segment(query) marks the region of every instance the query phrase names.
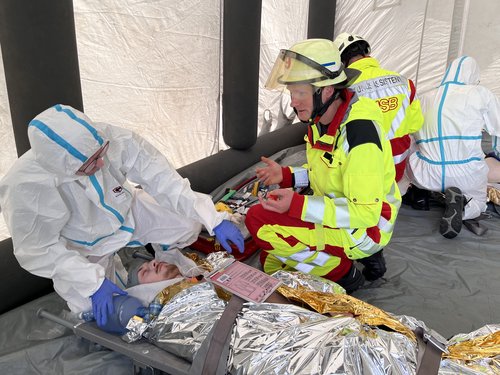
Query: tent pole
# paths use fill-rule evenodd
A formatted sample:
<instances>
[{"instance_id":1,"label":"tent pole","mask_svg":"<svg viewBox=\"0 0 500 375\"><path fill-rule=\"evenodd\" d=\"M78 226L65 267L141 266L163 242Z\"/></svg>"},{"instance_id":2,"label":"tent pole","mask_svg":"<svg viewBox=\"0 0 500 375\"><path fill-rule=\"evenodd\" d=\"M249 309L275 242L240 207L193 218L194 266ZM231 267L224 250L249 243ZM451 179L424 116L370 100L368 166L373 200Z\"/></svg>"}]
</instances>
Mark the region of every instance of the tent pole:
<instances>
[{"instance_id":1,"label":"tent pole","mask_svg":"<svg viewBox=\"0 0 500 375\"><path fill-rule=\"evenodd\" d=\"M0 40L13 129L18 156L24 154L30 147L26 129L30 120L44 110L58 103L70 105L83 111L83 105L77 53L73 6L72 0L1 0L0 5Z\"/></svg>"},{"instance_id":2,"label":"tent pole","mask_svg":"<svg viewBox=\"0 0 500 375\"><path fill-rule=\"evenodd\" d=\"M321 38L333 40L336 10L336 0L309 0L308 25L307 38Z\"/></svg>"},{"instance_id":3,"label":"tent pole","mask_svg":"<svg viewBox=\"0 0 500 375\"><path fill-rule=\"evenodd\" d=\"M259 79L260 40L262 0L233 0L224 2L223 26L223 85L222 104L223 112L223 138L226 144L234 149L244 150L249 148L255 144L257 138Z\"/></svg>"}]
</instances>

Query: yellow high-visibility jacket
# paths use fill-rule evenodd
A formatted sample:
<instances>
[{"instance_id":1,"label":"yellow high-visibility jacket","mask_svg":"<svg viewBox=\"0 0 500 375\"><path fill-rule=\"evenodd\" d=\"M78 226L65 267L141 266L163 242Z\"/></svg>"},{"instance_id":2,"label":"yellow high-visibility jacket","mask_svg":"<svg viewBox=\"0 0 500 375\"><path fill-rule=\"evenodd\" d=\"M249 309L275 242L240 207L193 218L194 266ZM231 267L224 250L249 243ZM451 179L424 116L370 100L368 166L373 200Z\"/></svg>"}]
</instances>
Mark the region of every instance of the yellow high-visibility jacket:
<instances>
[{"instance_id":1,"label":"yellow high-visibility jacket","mask_svg":"<svg viewBox=\"0 0 500 375\"><path fill-rule=\"evenodd\" d=\"M417 96L415 87L412 81L395 72L381 68L380 64L375 58L366 57L351 63L349 67L361 71L361 74L350 87L359 96L366 96L376 101L384 116L384 129L392 144L394 162L396 166L397 182L401 178L404 170L405 161L408 156L410 144L410 139L406 136L419 130L422 126L424 121L420 101Z\"/></svg>"},{"instance_id":2,"label":"yellow high-visibility jacket","mask_svg":"<svg viewBox=\"0 0 500 375\"><path fill-rule=\"evenodd\" d=\"M389 242L401 200L400 192L395 181L395 171L390 144L382 127L383 115L374 101L354 95L351 91L346 90L347 99L339 108L326 134L321 135L316 125L310 126L305 139L307 143L307 164L299 168L288 167L283 169L284 175L283 185L310 186L314 192L312 196L295 194L288 215L308 222L317 223L329 227L365 231L372 241L383 246ZM371 250L360 245L347 254L353 260L371 255Z\"/></svg>"}]
</instances>

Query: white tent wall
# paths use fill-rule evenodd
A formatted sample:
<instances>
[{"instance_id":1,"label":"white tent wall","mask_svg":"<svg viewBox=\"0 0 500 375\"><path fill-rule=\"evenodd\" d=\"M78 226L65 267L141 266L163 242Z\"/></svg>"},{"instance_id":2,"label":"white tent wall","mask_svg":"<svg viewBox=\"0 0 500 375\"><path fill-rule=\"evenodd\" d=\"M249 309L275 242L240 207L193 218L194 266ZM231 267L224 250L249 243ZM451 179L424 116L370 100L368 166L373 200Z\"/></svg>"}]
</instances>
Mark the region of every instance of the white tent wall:
<instances>
[{"instance_id":1,"label":"white tent wall","mask_svg":"<svg viewBox=\"0 0 500 375\"><path fill-rule=\"evenodd\" d=\"M222 18L223 0L146 1L128 0L73 0L80 71L85 110L92 119L111 123L137 131L166 155L175 167L180 167L208 156L226 147L220 139L220 110L222 83ZM500 10L500 2L493 0L433 0L421 1L399 0L337 0L334 35L346 30L366 37L372 46L372 54L386 67L400 72L415 81L420 95L439 84L450 59L461 53L476 57L482 70L482 83L500 96L500 52L495 47L500 46L500 27L495 18ZM279 109L286 103L280 92L270 92L263 88L279 50L307 37L307 17L309 2L305 0L262 0L261 60L260 64L258 124L262 134L285 124ZM16 153L2 63L0 63L0 179L16 159ZM0 240L8 236L0 217ZM272 123L264 122L264 113L267 109L272 116Z\"/></svg>"},{"instance_id":2,"label":"white tent wall","mask_svg":"<svg viewBox=\"0 0 500 375\"><path fill-rule=\"evenodd\" d=\"M7 94L6 82L3 67L2 53L0 48L0 143L3 147L0 147L0 178L5 174L17 158L16 146L15 146L13 129L11 120L10 111ZM1 231L1 223L0 225L0 233Z\"/></svg>"},{"instance_id":3,"label":"white tent wall","mask_svg":"<svg viewBox=\"0 0 500 375\"><path fill-rule=\"evenodd\" d=\"M500 2L489 0L428 0L424 1L388 0L361 1L356 0L337 0L334 35L346 31L363 36L372 45L372 56L378 59L385 68L397 71L411 79L415 82L419 95L423 95L434 87L438 86L449 63L455 58L463 54L476 58L482 70L481 84L492 90L495 94L500 95L500 53L494 47L500 45L500 26L496 21L496 15L500 10ZM264 90L265 81L280 48L289 48L294 42L306 38L308 1L299 0L289 0L285 9L280 2L263 0L261 49L259 127L262 133L279 128L288 122L284 114L291 112L287 106L288 100L279 93ZM267 109L271 112L272 125L266 124L263 113Z\"/></svg>"},{"instance_id":4,"label":"white tent wall","mask_svg":"<svg viewBox=\"0 0 500 375\"><path fill-rule=\"evenodd\" d=\"M481 68L481 84L487 87L491 90L498 96L500 96L500 25L498 21L498 16L500 13L500 1L480 0L469 0L466 12L465 28L462 53L476 58Z\"/></svg>"},{"instance_id":5,"label":"white tent wall","mask_svg":"<svg viewBox=\"0 0 500 375\"><path fill-rule=\"evenodd\" d=\"M281 92L267 90L264 86L280 50L289 47L297 41L305 39L307 34L307 17L309 2L302 0L263 0L262 4L261 29L261 43L259 77L259 107L258 111L259 131L259 135L275 130L289 123L288 118L283 115L282 106L286 107L288 101L286 96L283 97ZM270 123L265 120L264 113L267 111L271 114Z\"/></svg>"},{"instance_id":6,"label":"white tent wall","mask_svg":"<svg viewBox=\"0 0 500 375\"><path fill-rule=\"evenodd\" d=\"M3 71L3 60L0 59L0 143L3 147L0 147L0 180L17 158L17 154L14 140L13 129L11 120L5 80L5 75ZM0 241L10 237L2 214L0 212ZM1 56L1 49L0 51L0 58Z\"/></svg>"},{"instance_id":7,"label":"white tent wall","mask_svg":"<svg viewBox=\"0 0 500 375\"><path fill-rule=\"evenodd\" d=\"M463 54L476 58L482 70L481 84L491 89L495 94L500 95L499 73L500 69L500 53L495 47L500 45L500 26L496 20L500 7L500 2L488 0L433 0L421 1L391 0L367 1L345 0L337 2L337 10L334 34L347 31L363 36L372 45L372 55L378 59L384 67L398 71L415 82L419 93L423 94L439 84L449 63L455 58Z\"/></svg>"},{"instance_id":8,"label":"white tent wall","mask_svg":"<svg viewBox=\"0 0 500 375\"><path fill-rule=\"evenodd\" d=\"M74 5L78 52L84 104L86 112L92 119L111 123L136 131L167 155L174 166L179 167L208 156L217 151L219 119L219 112L221 44L221 4L220 0L159 1L113 0L75 0Z\"/></svg>"}]
</instances>

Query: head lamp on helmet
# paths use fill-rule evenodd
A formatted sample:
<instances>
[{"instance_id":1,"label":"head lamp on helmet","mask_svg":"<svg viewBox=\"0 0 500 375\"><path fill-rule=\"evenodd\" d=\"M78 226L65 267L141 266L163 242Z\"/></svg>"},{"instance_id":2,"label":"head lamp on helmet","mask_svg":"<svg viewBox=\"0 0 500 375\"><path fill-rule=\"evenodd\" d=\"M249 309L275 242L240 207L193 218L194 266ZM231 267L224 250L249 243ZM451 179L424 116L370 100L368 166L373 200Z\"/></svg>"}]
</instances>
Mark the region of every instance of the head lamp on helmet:
<instances>
[{"instance_id":1,"label":"head lamp on helmet","mask_svg":"<svg viewBox=\"0 0 500 375\"><path fill-rule=\"evenodd\" d=\"M275 89L281 86L299 83L307 83L317 87L323 87L332 85L338 88L346 87L351 80L360 73L351 69L345 69L340 60L340 55L336 46L332 41L325 39L309 39L298 43L293 46L288 50L281 50L265 86L270 89Z\"/></svg>"},{"instance_id":2,"label":"head lamp on helmet","mask_svg":"<svg viewBox=\"0 0 500 375\"><path fill-rule=\"evenodd\" d=\"M360 55L365 56L369 55L371 52L371 48L369 44L363 37L349 33L343 32L337 36L334 42L337 46L341 56L342 61L344 65L348 66L349 61L352 57Z\"/></svg>"}]
</instances>

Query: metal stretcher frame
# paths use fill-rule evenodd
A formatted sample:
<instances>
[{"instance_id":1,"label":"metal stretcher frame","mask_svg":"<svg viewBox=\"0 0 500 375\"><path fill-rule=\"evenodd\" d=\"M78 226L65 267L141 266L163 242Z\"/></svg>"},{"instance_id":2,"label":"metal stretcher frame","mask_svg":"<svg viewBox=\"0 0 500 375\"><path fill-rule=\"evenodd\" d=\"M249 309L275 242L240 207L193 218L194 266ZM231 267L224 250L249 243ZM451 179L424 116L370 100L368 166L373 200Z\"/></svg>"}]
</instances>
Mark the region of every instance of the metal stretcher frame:
<instances>
[{"instance_id":1,"label":"metal stretcher frame","mask_svg":"<svg viewBox=\"0 0 500 375\"><path fill-rule=\"evenodd\" d=\"M107 333L99 329L94 322L88 322L75 325L68 321L41 309L37 312L38 316L51 320L73 330L76 336L84 338L119 353L127 356L142 367L148 367L154 370L160 370L171 375L190 375L194 374L213 375L225 373L225 361L221 358L227 358L227 351L229 347L229 336L236 317L244 301L237 296L233 296L223 314L216 323L200 349L197 357L192 364L150 343L143 339L134 343L126 343L118 336ZM442 353L446 352L445 346L420 327L414 331L417 338L418 349L417 366L415 375L437 375L439 371Z\"/></svg>"},{"instance_id":2,"label":"metal stretcher frame","mask_svg":"<svg viewBox=\"0 0 500 375\"><path fill-rule=\"evenodd\" d=\"M126 356L130 358L139 365L162 371L172 375L185 375L189 374L191 367L191 363L164 350L148 342L144 339L133 343L128 343L122 340L119 336L108 333L99 329L95 322L87 322L75 324L50 313L43 309L39 309L37 313L39 317L47 319L71 329L77 337L83 338Z\"/></svg>"}]
</instances>

